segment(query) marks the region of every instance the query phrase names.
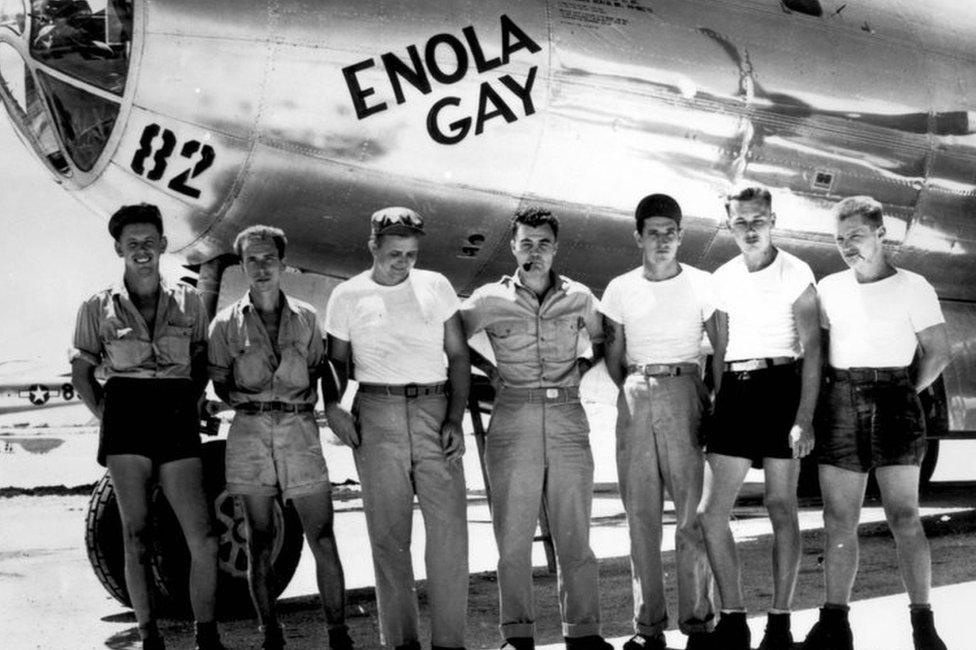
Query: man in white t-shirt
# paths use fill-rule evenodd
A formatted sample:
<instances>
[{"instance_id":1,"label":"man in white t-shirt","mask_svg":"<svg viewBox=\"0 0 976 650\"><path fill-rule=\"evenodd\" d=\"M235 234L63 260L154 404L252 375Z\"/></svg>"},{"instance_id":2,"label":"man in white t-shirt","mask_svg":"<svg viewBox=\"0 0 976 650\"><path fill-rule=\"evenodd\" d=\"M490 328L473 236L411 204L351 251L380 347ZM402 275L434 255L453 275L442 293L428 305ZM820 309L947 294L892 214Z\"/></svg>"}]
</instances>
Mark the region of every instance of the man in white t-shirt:
<instances>
[{"instance_id":1,"label":"man in white t-shirt","mask_svg":"<svg viewBox=\"0 0 976 650\"><path fill-rule=\"evenodd\" d=\"M769 189L753 186L740 189L726 197L727 224L741 253L714 272L717 296L718 336L713 365L716 384L714 419L706 437L707 463L704 497L699 507L707 547L722 603L720 619L715 631L718 646L726 650L748 649L750 640L741 588L740 570L729 521L739 490L751 466L765 470L765 504L774 532L773 567L773 600L760 650L784 650L792 647L790 608L802 553L796 494L800 459L812 450L814 440L812 422L819 388L821 359L819 318L813 272L805 262L773 245L771 234L775 221Z\"/></svg>"},{"instance_id":2,"label":"man in white t-shirt","mask_svg":"<svg viewBox=\"0 0 976 650\"><path fill-rule=\"evenodd\" d=\"M430 605L432 648L444 650L464 647L468 586L466 488L461 458L464 451L462 420L469 390L470 365L455 291L442 274L414 268L423 231L422 217L408 208L392 207L372 214L369 249L373 257L373 267L337 286L329 298L326 316L328 353L342 379L354 376L359 384L355 405L356 421L334 401L325 407L333 431L355 451L374 563L381 642L402 650L419 650L418 606L410 549L414 493L418 497L426 533L427 592Z\"/></svg>"},{"instance_id":3,"label":"man in white t-shirt","mask_svg":"<svg viewBox=\"0 0 976 650\"><path fill-rule=\"evenodd\" d=\"M676 515L676 560L679 629L689 636L687 649L710 648L709 632L714 624L713 590L701 526L696 511L702 492L704 462L700 433L702 418L710 406L701 368L703 330L715 344L716 337L715 300L711 274L678 262L676 257L682 236L680 206L671 196L654 193L642 199L637 206L635 240L642 253L642 265L610 281L601 300L607 370L620 389L616 430L618 481L630 532L635 634L624 646L624 650L664 650L668 622L661 555L664 490L672 496Z\"/></svg>"},{"instance_id":4,"label":"man in white t-shirt","mask_svg":"<svg viewBox=\"0 0 976 650\"><path fill-rule=\"evenodd\" d=\"M925 418L917 394L934 382L951 360L944 319L933 287L920 275L893 267L885 258L883 244L885 233L882 204L867 196L857 196L842 200L835 209L837 248L850 269L823 278L819 284L821 319L827 345L829 366L817 416L817 457L824 503L826 604L803 646L807 650L844 650L853 648L848 606L858 561L857 528L869 470L874 468L889 526L895 539L903 578L909 597L915 650L945 650L946 646L938 636L928 601L931 582L931 558L918 510L919 470L925 447ZM913 373L908 369L917 355L919 361Z\"/></svg>"}]
</instances>

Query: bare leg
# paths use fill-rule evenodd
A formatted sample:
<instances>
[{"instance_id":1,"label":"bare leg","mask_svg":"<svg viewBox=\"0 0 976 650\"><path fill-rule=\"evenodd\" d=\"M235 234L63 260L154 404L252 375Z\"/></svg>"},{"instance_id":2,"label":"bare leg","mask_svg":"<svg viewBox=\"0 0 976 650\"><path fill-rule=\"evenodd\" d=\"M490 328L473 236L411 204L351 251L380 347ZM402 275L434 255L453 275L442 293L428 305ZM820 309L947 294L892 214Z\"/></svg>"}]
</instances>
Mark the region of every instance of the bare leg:
<instances>
[{"instance_id":1,"label":"bare leg","mask_svg":"<svg viewBox=\"0 0 976 650\"><path fill-rule=\"evenodd\" d=\"M214 621L217 575L217 541L214 531L203 482L202 463L201 458L186 458L162 464L159 469L160 485L182 528L191 556L189 587L191 607L197 621L203 623Z\"/></svg>"},{"instance_id":2,"label":"bare leg","mask_svg":"<svg viewBox=\"0 0 976 650\"><path fill-rule=\"evenodd\" d=\"M333 628L345 625L345 593L344 574L339 558L333 530L333 505L329 491L322 492L293 498L292 502L300 517L307 541L315 559L317 583L328 627Z\"/></svg>"},{"instance_id":3,"label":"bare leg","mask_svg":"<svg viewBox=\"0 0 976 650\"><path fill-rule=\"evenodd\" d=\"M826 535L825 562L826 602L836 604L845 604L849 602L858 564L858 549L857 528L867 480L867 474L821 464L819 468L819 477L824 504L824 520Z\"/></svg>"},{"instance_id":4,"label":"bare leg","mask_svg":"<svg viewBox=\"0 0 976 650\"><path fill-rule=\"evenodd\" d=\"M730 517L739 491L751 464L750 460L713 453L708 453L705 471L704 495L698 509L699 518L703 528L707 553L718 586L722 609L740 609L744 608L741 585L738 556L729 523Z\"/></svg>"},{"instance_id":5,"label":"bare leg","mask_svg":"<svg viewBox=\"0 0 976 650\"><path fill-rule=\"evenodd\" d=\"M773 608L780 610L789 610L798 574L801 551L801 540L798 519L797 486L799 471L799 460L767 458L764 460L765 482L765 490L764 501L773 527L774 539L772 558L774 589Z\"/></svg>"},{"instance_id":6,"label":"bare leg","mask_svg":"<svg viewBox=\"0 0 976 650\"><path fill-rule=\"evenodd\" d=\"M108 455L107 466L114 486L122 524L125 562L124 570L128 594L138 622L141 627L151 624L153 620L150 591L151 579L147 534L149 484L152 474L152 462L144 456L127 455Z\"/></svg>"},{"instance_id":7,"label":"bare leg","mask_svg":"<svg viewBox=\"0 0 976 650\"><path fill-rule=\"evenodd\" d=\"M918 506L919 467L908 465L877 467L876 473L887 521L895 539L903 578L912 605L928 603L931 580L931 559L929 545L920 520Z\"/></svg>"},{"instance_id":8,"label":"bare leg","mask_svg":"<svg viewBox=\"0 0 976 650\"><path fill-rule=\"evenodd\" d=\"M274 498L266 496L245 495L240 497L244 505L248 534L248 581L253 602L261 625L267 629L278 628L278 623L274 607L274 588L276 581L271 557L274 535L274 525L273 516Z\"/></svg>"}]
</instances>

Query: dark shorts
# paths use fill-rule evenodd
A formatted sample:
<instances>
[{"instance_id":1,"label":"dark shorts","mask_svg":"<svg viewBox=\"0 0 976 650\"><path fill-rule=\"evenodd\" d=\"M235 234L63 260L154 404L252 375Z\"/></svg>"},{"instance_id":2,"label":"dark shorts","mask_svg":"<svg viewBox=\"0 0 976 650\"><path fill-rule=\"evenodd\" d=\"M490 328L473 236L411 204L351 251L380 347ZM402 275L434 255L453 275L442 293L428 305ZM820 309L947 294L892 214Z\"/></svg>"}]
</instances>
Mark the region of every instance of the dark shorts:
<instances>
[{"instance_id":1,"label":"dark shorts","mask_svg":"<svg viewBox=\"0 0 976 650\"><path fill-rule=\"evenodd\" d=\"M733 372L728 370L723 374L721 388L716 398L713 417L706 427L706 452L750 459L754 467L761 469L763 458L793 458L792 450L789 444L789 434L794 423L800 400L801 384L800 369L802 365L798 362L754 371Z\"/></svg>"},{"instance_id":2,"label":"dark shorts","mask_svg":"<svg viewBox=\"0 0 976 650\"><path fill-rule=\"evenodd\" d=\"M925 451L925 422L923 409L908 373L905 371L881 381L841 379L828 375L822 387L815 422L816 440L815 455L819 463L865 473L874 467L896 465L920 465Z\"/></svg>"},{"instance_id":3,"label":"dark shorts","mask_svg":"<svg viewBox=\"0 0 976 650\"><path fill-rule=\"evenodd\" d=\"M97 462L104 466L108 455L131 454L147 457L157 465L185 458L198 457L200 453L199 418L197 407L197 392L190 381L175 379L148 379L112 378L105 384L104 411L101 427Z\"/></svg>"}]
</instances>

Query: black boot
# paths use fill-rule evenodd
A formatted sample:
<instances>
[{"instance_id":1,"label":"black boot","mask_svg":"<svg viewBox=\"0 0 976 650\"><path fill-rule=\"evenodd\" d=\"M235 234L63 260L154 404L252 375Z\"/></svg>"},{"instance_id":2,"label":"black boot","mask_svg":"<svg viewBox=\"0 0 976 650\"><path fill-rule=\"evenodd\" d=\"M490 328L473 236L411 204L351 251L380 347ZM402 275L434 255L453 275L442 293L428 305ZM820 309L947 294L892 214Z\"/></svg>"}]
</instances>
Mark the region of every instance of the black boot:
<instances>
[{"instance_id":1,"label":"black boot","mask_svg":"<svg viewBox=\"0 0 976 650\"><path fill-rule=\"evenodd\" d=\"M352 650L354 644L348 633L348 627L343 625L327 629L330 650Z\"/></svg>"},{"instance_id":2,"label":"black boot","mask_svg":"<svg viewBox=\"0 0 976 650\"><path fill-rule=\"evenodd\" d=\"M714 646L713 642L714 640L710 632L693 632L688 635L685 650L720 650Z\"/></svg>"},{"instance_id":3,"label":"black boot","mask_svg":"<svg viewBox=\"0 0 976 650\"><path fill-rule=\"evenodd\" d=\"M414 640L406 643L395 646L395 650L421 650L421 647L418 641Z\"/></svg>"},{"instance_id":4,"label":"black boot","mask_svg":"<svg viewBox=\"0 0 976 650\"><path fill-rule=\"evenodd\" d=\"M278 623L258 627L263 634L263 642L261 648L263 650L284 650L285 642L282 628Z\"/></svg>"},{"instance_id":5,"label":"black boot","mask_svg":"<svg viewBox=\"0 0 976 650\"><path fill-rule=\"evenodd\" d=\"M580 637L564 637L567 650L613 650L613 646L607 642L599 635L589 635Z\"/></svg>"},{"instance_id":6,"label":"black boot","mask_svg":"<svg viewBox=\"0 0 976 650\"><path fill-rule=\"evenodd\" d=\"M535 650L534 637L509 637L501 647L505 650Z\"/></svg>"},{"instance_id":7,"label":"black boot","mask_svg":"<svg viewBox=\"0 0 976 650\"><path fill-rule=\"evenodd\" d=\"M911 608L911 622L913 630L913 639L915 650L947 650L947 647L940 637L935 629L934 622L933 613L930 607L925 607L915 606Z\"/></svg>"},{"instance_id":8,"label":"black boot","mask_svg":"<svg viewBox=\"0 0 976 650\"><path fill-rule=\"evenodd\" d=\"M666 642L663 634L651 636L640 633L637 633L627 641L623 646L623 650L666 650Z\"/></svg>"},{"instance_id":9,"label":"black boot","mask_svg":"<svg viewBox=\"0 0 976 650\"><path fill-rule=\"evenodd\" d=\"M802 650L853 650L853 639L848 617L849 607L840 605L826 605L820 609L819 620L809 632L802 646Z\"/></svg>"},{"instance_id":10,"label":"black boot","mask_svg":"<svg viewBox=\"0 0 976 650\"><path fill-rule=\"evenodd\" d=\"M196 650L226 650L220 640L215 620L205 623L195 622L195 632Z\"/></svg>"},{"instance_id":11,"label":"black boot","mask_svg":"<svg viewBox=\"0 0 976 650\"><path fill-rule=\"evenodd\" d=\"M767 624L765 630L764 636L759 646L759 650L791 650L793 646L793 638L790 629L790 613L769 613L767 619Z\"/></svg>"},{"instance_id":12,"label":"black boot","mask_svg":"<svg viewBox=\"0 0 976 650\"><path fill-rule=\"evenodd\" d=\"M747 624L745 612L722 612L717 625L712 633L713 647L722 650L751 650L751 632Z\"/></svg>"}]
</instances>

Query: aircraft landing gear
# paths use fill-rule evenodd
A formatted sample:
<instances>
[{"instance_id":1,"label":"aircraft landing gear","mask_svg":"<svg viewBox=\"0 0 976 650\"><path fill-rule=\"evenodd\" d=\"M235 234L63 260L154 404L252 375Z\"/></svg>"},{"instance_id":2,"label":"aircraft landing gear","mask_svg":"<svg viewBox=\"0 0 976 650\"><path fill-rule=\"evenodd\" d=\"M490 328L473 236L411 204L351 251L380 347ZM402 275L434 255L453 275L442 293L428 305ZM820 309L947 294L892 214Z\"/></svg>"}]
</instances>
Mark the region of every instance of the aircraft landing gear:
<instances>
[{"instance_id":1,"label":"aircraft landing gear","mask_svg":"<svg viewBox=\"0 0 976 650\"><path fill-rule=\"evenodd\" d=\"M218 608L222 615L251 614L251 606L247 584L246 532L243 512L239 503L226 492L224 482L224 442L219 440L203 444L204 479L208 498L213 505L218 543ZM188 583L190 556L175 516L158 486L151 497L152 564L154 598L167 614L181 616L189 614ZM96 575L109 594L125 606L131 606L125 584L122 530L113 486L107 472L93 490L86 521L85 541L90 562ZM297 513L278 500L275 510L275 537L272 550L272 560L278 580L276 596L286 587L297 567L303 545L303 533Z\"/></svg>"}]
</instances>

